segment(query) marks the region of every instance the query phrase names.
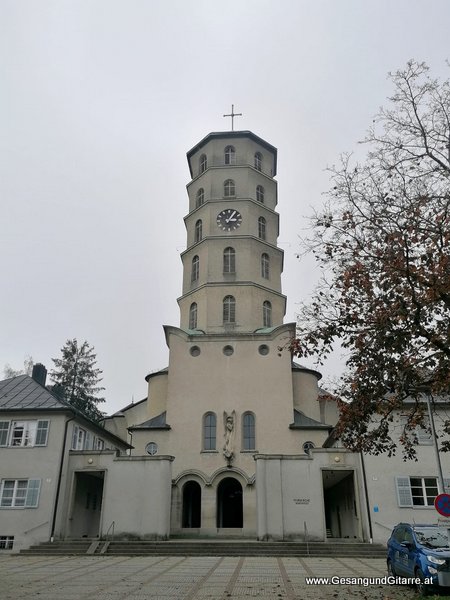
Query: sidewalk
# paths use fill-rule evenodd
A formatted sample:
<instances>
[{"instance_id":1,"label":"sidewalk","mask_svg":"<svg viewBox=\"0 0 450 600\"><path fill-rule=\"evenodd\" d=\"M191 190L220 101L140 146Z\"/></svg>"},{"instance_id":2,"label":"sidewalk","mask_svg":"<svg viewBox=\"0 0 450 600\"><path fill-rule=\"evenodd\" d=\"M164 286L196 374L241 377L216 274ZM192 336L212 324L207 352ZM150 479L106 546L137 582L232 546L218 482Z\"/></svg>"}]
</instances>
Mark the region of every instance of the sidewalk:
<instances>
[{"instance_id":1,"label":"sidewalk","mask_svg":"<svg viewBox=\"0 0 450 600\"><path fill-rule=\"evenodd\" d=\"M386 573L385 559L327 558L220 557L95 557L89 556L61 557L25 556L12 555L0 557L1 600L246 600L260 597L270 600L316 600L357 598L375 600L399 600L419 597L412 588L405 586L371 585L366 587L359 585L306 585L304 577L384 577Z\"/></svg>"}]
</instances>

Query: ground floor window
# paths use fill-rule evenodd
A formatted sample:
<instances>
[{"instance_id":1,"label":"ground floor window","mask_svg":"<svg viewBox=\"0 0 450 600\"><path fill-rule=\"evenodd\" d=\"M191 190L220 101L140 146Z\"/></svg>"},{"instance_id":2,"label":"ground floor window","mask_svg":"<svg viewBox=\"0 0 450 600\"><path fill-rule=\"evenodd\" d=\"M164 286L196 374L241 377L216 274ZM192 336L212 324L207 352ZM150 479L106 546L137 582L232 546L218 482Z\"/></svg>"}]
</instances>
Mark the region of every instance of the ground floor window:
<instances>
[{"instance_id":1,"label":"ground floor window","mask_svg":"<svg viewBox=\"0 0 450 600\"><path fill-rule=\"evenodd\" d=\"M0 550L9 550L13 548L14 536L0 536Z\"/></svg>"},{"instance_id":2,"label":"ground floor window","mask_svg":"<svg viewBox=\"0 0 450 600\"><path fill-rule=\"evenodd\" d=\"M435 477L415 477L397 476L396 483L398 502L399 507L419 507L434 506L434 501L439 492L437 478ZM449 480L444 480L446 488Z\"/></svg>"},{"instance_id":3,"label":"ground floor window","mask_svg":"<svg viewBox=\"0 0 450 600\"><path fill-rule=\"evenodd\" d=\"M5 508L28 508L37 507L38 505L40 486L40 479L5 479L1 481L0 494L0 507Z\"/></svg>"}]
</instances>

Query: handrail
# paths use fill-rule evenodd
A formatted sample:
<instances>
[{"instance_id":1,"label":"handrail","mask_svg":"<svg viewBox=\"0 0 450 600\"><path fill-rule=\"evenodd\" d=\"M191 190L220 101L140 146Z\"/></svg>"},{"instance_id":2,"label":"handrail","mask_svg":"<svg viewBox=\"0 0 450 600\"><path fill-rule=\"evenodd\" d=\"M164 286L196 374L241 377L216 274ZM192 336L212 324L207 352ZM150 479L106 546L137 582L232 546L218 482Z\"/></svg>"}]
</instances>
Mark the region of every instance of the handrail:
<instances>
[{"instance_id":1,"label":"handrail","mask_svg":"<svg viewBox=\"0 0 450 600\"><path fill-rule=\"evenodd\" d=\"M304 521L304 533L306 544L306 550L308 556L309 554L309 546L308 533L306 521Z\"/></svg>"},{"instance_id":2,"label":"handrail","mask_svg":"<svg viewBox=\"0 0 450 600\"><path fill-rule=\"evenodd\" d=\"M112 529L111 541L112 540L113 542L114 538L115 523L114 519L108 528L108 529L105 535L105 539L108 540L108 536L111 529Z\"/></svg>"},{"instance_id":3,"label":"handrail","mask_svg":"<svg viewBox=\"0 0 450 600\"><path fill-rule=\"evenodd\" d=\"M380 526L388 530L388 531L392 531L393 528L391 527L389 527L377 521L374 521L375 524Z\"/></svg>"},{"instance_id":4,"label":"handrail","mask_svg":"<svg viewBox=\"0 0 450 600\"><path fill-rule=\"evenodd\" d=\"M49 522L49 520L47 520L47 521L33 527L28 530L26 530L22 533L27 534L32 531L39 528L40 527L48 524Z\"/></svg>"}]
</instances>

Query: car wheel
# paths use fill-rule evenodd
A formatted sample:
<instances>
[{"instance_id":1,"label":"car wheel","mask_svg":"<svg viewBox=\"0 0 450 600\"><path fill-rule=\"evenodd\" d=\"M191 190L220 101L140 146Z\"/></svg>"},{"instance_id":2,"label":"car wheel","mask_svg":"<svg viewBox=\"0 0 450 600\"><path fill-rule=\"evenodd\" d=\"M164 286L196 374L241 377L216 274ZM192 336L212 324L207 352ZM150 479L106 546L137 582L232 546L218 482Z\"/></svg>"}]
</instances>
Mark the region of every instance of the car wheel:
<instances>
[{"instance_id":1,"label":"car wheel","mask_svg":"<svg viewBox=\"0 0 450 600\"><path fill-rule=\"evenodd\" d=\"M417 588L418 592L424 596L426 596L430 594L432 590L430 586L424 583L425 577L421 569L416 569L415 573L415 577L419 579L420 579L420 583L417 584Z\"/></svg>"},{"instance_id":2,"label":"car wheel","mask_svg":"<svg viewBox=\"0 0 450 600\"><path fill-rule=\"evenodd\" d=\"M397 575L395 569L392 564L392 562L393 561L389 560L387 562L387 567L388 575L391 576L396 577Z\"/></svg>"}]
</instances>

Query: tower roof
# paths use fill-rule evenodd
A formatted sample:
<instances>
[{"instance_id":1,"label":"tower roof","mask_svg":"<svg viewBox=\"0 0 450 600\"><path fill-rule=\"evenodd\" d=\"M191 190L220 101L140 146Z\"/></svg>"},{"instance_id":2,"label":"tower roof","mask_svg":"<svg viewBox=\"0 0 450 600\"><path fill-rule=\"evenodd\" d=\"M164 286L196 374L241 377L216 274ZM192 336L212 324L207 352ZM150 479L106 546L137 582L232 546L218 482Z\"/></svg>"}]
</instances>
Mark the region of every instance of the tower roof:
<instances>
[{"instance_id":1,"label":"tower roof","mask_svg":"<svg viewBox=\"0 0 450 600\"><path fill-rule=\"evenodd\" d=\"M277 148L276 148L252 132L247 130L242 131L234 131L212 132L208 134L192 148L187 152L187 156L191 177L193 174L190 160L192 156L210 141L214 139L226 139L247 138L251 139L268 150L273 154L274 160L273 176L276 176L277 158Z\"/></svg>"}]
</instances>

